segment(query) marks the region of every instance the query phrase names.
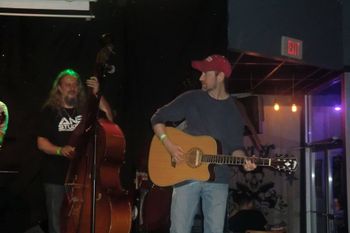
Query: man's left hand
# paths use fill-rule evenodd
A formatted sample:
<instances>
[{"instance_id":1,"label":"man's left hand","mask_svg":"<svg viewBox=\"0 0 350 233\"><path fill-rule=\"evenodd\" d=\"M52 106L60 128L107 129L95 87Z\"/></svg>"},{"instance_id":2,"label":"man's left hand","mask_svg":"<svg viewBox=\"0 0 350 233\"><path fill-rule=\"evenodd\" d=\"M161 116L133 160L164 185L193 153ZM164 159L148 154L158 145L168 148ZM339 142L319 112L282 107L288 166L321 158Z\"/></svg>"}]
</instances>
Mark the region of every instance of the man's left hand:
<instances>
[{"instance_id":1,"label":"man's left hand","mask_svg":"<svg viewBox=\"0 0 350 233\"><path fill-rule=\"evenodd\" d=\"M86 81L86 85L91 88L92 88L92 91L94 95L98 95L97 94L99 90L99 83L97 78L93 76L91 77L87 80Z\"/></svg>"},{"instance_id":2,"label":"man's left hand","mask_svg":"<svg viewBox=\"0 0 350 233\"><path fill-rule=\"evenodd\" d=\"M251 171L256 169L257 167L257 166L254 162L250 161L252 160L248 158L246 159L245 160L245 164L244 162L243 166L246 171Z\"/></svg>"}]
</instances>

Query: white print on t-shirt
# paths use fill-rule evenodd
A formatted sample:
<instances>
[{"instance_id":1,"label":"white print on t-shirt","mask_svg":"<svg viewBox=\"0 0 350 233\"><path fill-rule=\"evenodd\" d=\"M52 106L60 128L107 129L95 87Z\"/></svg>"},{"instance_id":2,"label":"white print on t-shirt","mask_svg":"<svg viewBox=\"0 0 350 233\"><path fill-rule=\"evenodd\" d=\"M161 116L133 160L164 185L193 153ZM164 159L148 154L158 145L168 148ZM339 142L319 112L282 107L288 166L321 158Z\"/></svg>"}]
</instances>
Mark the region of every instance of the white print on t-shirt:
<instances>
[{"instance_id":1,"label":"white print on t-shirt","mask_svg":"<svg viewBox=\"0 0 350 233\"><path fill-rule=\"evenodd\" d=\"M59 132L66 131L73 131L81 121L82 119L82 115L77 115L74 119L70 117L67 119L66 117L62 117L61 121L59 122L58 129Z\"/></svg>"}]
</instances>

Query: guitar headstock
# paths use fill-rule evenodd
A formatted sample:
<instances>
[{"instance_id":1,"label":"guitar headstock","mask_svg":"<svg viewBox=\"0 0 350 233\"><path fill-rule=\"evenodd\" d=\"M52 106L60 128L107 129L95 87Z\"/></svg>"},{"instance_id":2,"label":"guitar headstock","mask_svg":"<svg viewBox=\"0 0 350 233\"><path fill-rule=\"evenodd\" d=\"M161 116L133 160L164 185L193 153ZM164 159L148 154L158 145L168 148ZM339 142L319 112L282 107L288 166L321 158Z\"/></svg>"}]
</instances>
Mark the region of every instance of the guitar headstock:
<instances>
[{"instance_id":1,"label":"guitar headstock","mask_svg":"<svg viewBox=\"0 0 350 233\"><path fill-rule=\"evenodd\" d=\"M275 158L272 158L271 160L271 164L270 166L277 170L286 172L290 173L295 172L296 169L298 164L297 160L294 158L286 158L279 157Z\"/></svg>"}]
</instances>

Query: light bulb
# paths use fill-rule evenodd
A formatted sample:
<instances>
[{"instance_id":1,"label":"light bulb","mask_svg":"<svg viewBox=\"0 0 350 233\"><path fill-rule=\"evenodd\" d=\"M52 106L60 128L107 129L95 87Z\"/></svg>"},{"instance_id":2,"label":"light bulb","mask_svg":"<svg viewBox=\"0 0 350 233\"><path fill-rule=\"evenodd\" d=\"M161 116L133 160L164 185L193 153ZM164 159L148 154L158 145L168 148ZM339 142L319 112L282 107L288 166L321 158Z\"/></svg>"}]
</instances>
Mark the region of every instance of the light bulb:
<instances>
[{"instance_id":1,"label":"light bulb","mask_svg":"<svg viewBox=\"0 0 350 233\"><path fill-rule=\"evenodd\" d=\"M337 105L334 107L335 112L336 111L341 111L341 106Z\"/></svg>"},{"instance_id":2,"label":"light bulb","mask_svg":"<svg viewBox=\"0 0 350 233\"><path fill-rule=\"evenodd\" d=\"M293 103L291 108L292 112L297 112L297 108L296 104Z\"/></svg>"},{"instance_id":3,"label":"light bulb","mask_svg":"<svg viewBox=\"0 0 350 233\"><path fill-rule=\"evenodd\" d=\"M279 111L280 107L278 103L276 101L274 105L274 110L277 111Z\"/></svg>"}]
</instances>

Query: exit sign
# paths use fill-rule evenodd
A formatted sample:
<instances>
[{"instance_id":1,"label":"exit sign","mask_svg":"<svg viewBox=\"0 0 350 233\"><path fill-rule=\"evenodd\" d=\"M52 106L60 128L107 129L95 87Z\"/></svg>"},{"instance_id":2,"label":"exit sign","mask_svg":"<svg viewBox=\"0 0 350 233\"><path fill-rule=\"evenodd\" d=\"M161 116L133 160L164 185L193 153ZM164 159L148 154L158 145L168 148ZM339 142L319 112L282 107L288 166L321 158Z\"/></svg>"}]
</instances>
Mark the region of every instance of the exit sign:
<instances>
[{"instance_id":1,"label":"exit sign","mask_svg":"<svg viewBox=\"0 0 350 233\"><path fill-rule=\"evenodd\" d=\"M303 42L300 40L284 36L282 36L281 43L281 55L289 57L298 59L302 59L303 51Z\"/></svg>"}]
</instances>

